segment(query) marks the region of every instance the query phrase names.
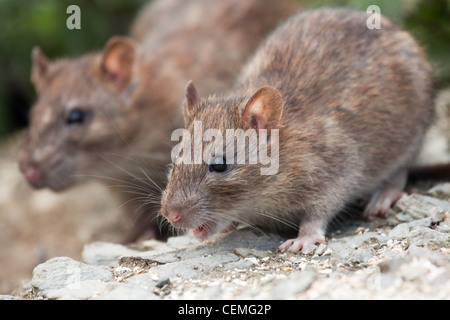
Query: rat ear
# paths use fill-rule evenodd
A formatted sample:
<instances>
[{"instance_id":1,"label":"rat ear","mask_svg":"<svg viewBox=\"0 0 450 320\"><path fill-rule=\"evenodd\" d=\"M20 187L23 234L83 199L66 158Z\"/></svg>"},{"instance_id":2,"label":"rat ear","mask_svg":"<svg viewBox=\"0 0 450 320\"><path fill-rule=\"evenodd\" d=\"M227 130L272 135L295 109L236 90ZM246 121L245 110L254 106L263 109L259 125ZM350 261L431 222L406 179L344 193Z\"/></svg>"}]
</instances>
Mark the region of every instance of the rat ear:
<instances>
[{"instance_id":1,"label":"rat ear","mask_svg":"<svg viewBox=\"0 0 450 320\"><path fill-rule=\"evenodd\" d=\"M47 78L50 62L48 58L46 57L38 46L34 46L32 50L32 63L31 80L35 86L37 93L41 91L47 83Z\"/></svg>"},{"instance_id":2,"label":"rat ear","mask_svg":"<svg viewBox=\"0 0 450 320\"><path fill-rule=\"evenodd\" d=\"M188 121L195 111L196 107L200 106L200 96L197 90L192 81L191 79L187 84L185 90L185 92L186 96L183 105L183 112L186 123Z\"/></svg>"},{"instance_id":3,"label":"rat ear","mask_svg":"<svg viewBox=\"0 0 450 320\"><path fill-rule=\"evenodd\" d=\"M244 127L257 129L257 133L261 129L267 129L269 130L275 128L278 124L281 117L283 105L282 98L279 92L275 89L271 87L263 87L258 90L249 100L246 105L243 113Z\"/></svg>"},{"instance_id":4,"label":"rat ear","mask_svg":"<svg viewBox=\"0 0 450 320\"><path fill-rule=\"evenodd\" d=\"M100 69L106 80L110 82L118 93L122 93L131 82L135 68L135 64L137 59L136 46L135 42L131 39L123 37L113 37L107 43L101 55Z\"/></svg>"}]
</instances>

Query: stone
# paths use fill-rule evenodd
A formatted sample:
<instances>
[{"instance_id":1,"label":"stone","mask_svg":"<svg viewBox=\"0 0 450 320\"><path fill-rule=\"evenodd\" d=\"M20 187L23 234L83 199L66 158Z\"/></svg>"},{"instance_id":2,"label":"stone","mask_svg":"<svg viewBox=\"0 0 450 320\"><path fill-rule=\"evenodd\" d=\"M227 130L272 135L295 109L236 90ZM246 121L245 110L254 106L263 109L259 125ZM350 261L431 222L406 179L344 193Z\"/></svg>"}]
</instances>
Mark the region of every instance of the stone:
<instances>
[{"instance_id":1,"label":"stone","mask_svg":"<svg viewBox=\"0 0 450 320\"><path fill-rule=\"evenodd\" d=\"M141 287L122 283L115 282L109 285L104 294L94 297L93 300L153 300L157 299L157 296L153 294L153 292L145 289Z\"/></svg>"},{"instance_id":2,"label":"stone","mask_svg":"<svg viewBox=\"0 0 450 320\"><path fill-rule=\"evenodd\" d=\"M323 255L327 249L328 248L326 244L321 243L317 248L314 253L319 256Z\"/></svg>"},{"instance_id":3,"label":"stone","mask_svg":"<svg viewBox=\"0 0 450 320\"><path fill-rule=\"evenodd\" d=\"M414 218L407 214L401 213L396 214L395 216L399 221L404 222L410 222L414 220Z\"/></svg>"},{"instance_id":4,"label":"stone","mask_svg":"<svg viewBox=\"0 0 450 320\"><path fill-rule=\"evenodd\" d=\"M307 271L303 271L298 274L290 279L284 280L276 286L273 290L273 299L284 299L282 300L291 299L296 299L297 295L307 290L312 284L316 278L315 272L309 270Z\"/></svg>"},{"instance_id":5,"label":"stone","mask_svg":"<svg viewBox=\"0 0 450 320\"><path fill-rule=\"evenodd\" d=\"M431 217L426 217L426 218L415 220L412 221L408 223L409 228L420 227L418 226L425 227L430 227L433 223L433 218Z\"/></svg>"},{"instance_id":6,"label":"stone","mask_svg":"<svg viewBox=\"0 0 450 320\"><path fill-rule=\"evenodd\" d=\"M445 233L450 233L450 224L444 222L440 223L438 226L437 225L435 229L440 232Z\"/></svg>"},{"instance_id":7,"label":"stone","mask_svg":"<svg viewBox=\"0 0 450 320\"><path fill-rule=\"evenodd\" d=\"M450 212L450 202L428 196L417 194L403 196L395 205L394 208L395 210L409 215L415 219L421 219L431 215L435 217L435 218L440 216L440 212Z\"/></svg>"},{"instance_id":8,"label":"stone","mask_svg":"<svg viewBox=\"0 0 450 320\"><path fill-rule=\"evenodd\" d=\"M57 299L66 296L72 296L81 299L88 298L89 295L103 290L105 283L113 280L113 275L109 268L102 266L89 265L79 262L67 257L57 257L49 260L44 263L37 266L33 271L33 276L31 281L31 285L35 294L39 296L43 296L52 299Z\"/></svg>"},{"instance_id":9,"label":"stone","mask_svg":"<svg viewBox=\"0 0 450 320\"><path fill-rule=\"evenodd\" d=\"M407 239L409 244L421 247L426 247L430 249L437 250L441 248L450 246L450 234L444 233L425 227L418 226L420 227L413 228L410 232Z\"/></svg>"},{"instance_id":10,"label":"stone","mask_svg":"<svg viewBox=\"0 0 450 320\"><path fill-rule=\"evenodd\" d=\"M247 259L242 259L238 261L234 262L226 263L224 266L224 270L230 270L243 269L245 270L250 268L255 265L255 262L251 259L245 258Z\"/></svg>"},{"instance_id":11,"label":"stone","mask_svg":"<svg viewBox=\"0 0 450 320\"><path fill-rule=\"evenodd\" d=\"M119 259L119 264L129 266L141 265L146 266L153 264L167 264L179 261L195 258L201 256L214 254L222 252L232 252L238 248L244 248L241 253L246 256L249 255L258 256L266 256L270 255L269 251L276 250L283 238L273 234L259 235L249 229L239 229L229 233L217 235L215 240L210 243L202 244L192 247L165 252L159 252L155 253L150 251L146 252L135 252L129 256L124 256Z\"/></svg>"},{"instance_id":12,"label":"stone","mask_svg":"<svg viewBox=\"0 0 450 320\"><path fill-rule=\"evenodd\" d=\"M316 245L311 243L308 243L304 245L301 252L305 255L310 255L314 254L315 251L317 247Z\"/></svg>"},{"instance_id":13,"label":"stone","mask_svg":"<svg viewBox=\"0 0 450 320\"><path fill-rule=\"evenodd\" d=\"M234 251L235 254L244 258L251 257L255 257L261 259L270 256L270 251L260 250L258 250L250 248L236 248Z\"/></svg>"},{"instance_id":14,"label":"stone","mask_svg":"<svg viewBox=\"0 0 450 320\"><path fill-rule=\"evenodd\" d=\"M22 300L22 298L16 296L8 295L1 295L0 293L0 300Z\"/></svg>"},{"instance_id":15,"label":"stone","mask_svg":"<svg viewBox=\"0 0 450 320\"><path fill-rule=\"evenodd\" d=\"M389 233L389 237L395 240L402 240L406 238L409 234L410 230L408 223L401 223L392 229Z\"/></svg>"},{"instance_id":16,"label":"stone","mask_svg":"<svg viewBox=\"0 0 450 320\"><path fill-rule=\"evenodd\" d=\"M429 190L428 191L427 193L432 196L438 198L449 201L448 200L450 199L450 183L449 182L443 183L442 183L435 186Z\"/></svg>"},{"instance_id":17,"label":"stone","mask_svg":"<svg viewBox=\"0 0 450 320\"><path fill-rule=\"evenodd\" d=\"M180 236L169 237L167 240L167 244L169 247L176 248L182 248L187 247L191 245L195 245L199 243L198 242L191 233L188 234Z\"/></svg>"},{"instance_id":18,"label":"stone","mask_svg":"<svg viewBox=\"0 0 450 320\"><path fill-rule=\"evenodd\" d=\"M85 280L78 283L74 283L62 288L58 289L50 289L45 291L45 297L49 299L61 299L65 300L69 299L86 300L102 294L105 290L108 284L105 282L98 280Z\"/></svg>"},{"instance_id":19,"label":"stone","mask_svg":"<svg viewBox=\"0 0 450 320\"><path fill-rule=\"evenodd\" d=\"M331 256L344 262L347 261L354 261L359 263L361 261L366 261L366 258L361 258L364 256L368 258L369 254L367 253L363 253L358 252L355 257L355 248L358 248L364 245L374 247L374 246L378 247L384 245L386 245L390 238L384 235L379 234L375 232L370 231L360 234L332 239L329 241L327 250L330 249L332 253ZM357 256L362 253L363 256Z\"/></svg>"},{"instance_id":20,"label":"stone","mask_svg":"<svg viewBox=\"0 0 450 320\"><path fill-rule=\"evenodd\" d=\"M366 263L373 257L373 253L370 249L364 248L358 248L352 252L351 253L349 259L350 262L355 263Z\"/></svg>"},{"instance_id":21,"label":"stone","mask_svg":"<svg viewBox=\"0 0 450 320\"><path fill-rule=\"evenodd\" d=\"M444 220L445 216L445 215L449 213L449 211L445 211L438 209L440 208L435 208L437 209L433 210L429 213L429 217L430 217L433 223L438 223Z\"/></svg>"},{"instance_id":22,"label":"stone","mask_svg":"<svg viewBox=\"0 0 450 320\"><path fill-rule=\"evenodd\" d=\"M249 248L236 248L234 251L234 253L241 257L245 258L249 256L252 256L252 250Z\"/></svg>"},{"instance_id":23,"label":"stone","mask_svg":"<svg viewBox=\"0 0 450 320\"><path fill-rule=\"evenodd\" d=\"M407 252L410 257L425 258L430 261L434 264L441 267L446 267L450 266L450 255L446 254L441 254L440 251L431 249L425 246L424 247L420 247L416 245L412 244L408 247L408 248ZM450 272L450 268L448 271Z\"/></svg>"},{"instance_id":24,"label":"stone","mask_svg":"<svg viewBox=\"0 0 450 320\"><path fill-rule=\"evenodd\" d=\"M94 265L110 265L117 262L117 258L124 256L128 256L140 253L139 252L128 248L122 245L118 244L103 242L94 242L88 244L83 247L82 256L83 259L86 263Z\"/></svg>"},{"instance_id":25,"label":"stone","mask_svg":"<svg viewBox=\"0 0 450 320\"><path fill-rule=\"evenodd\" d=\"M205 257L199 257L170 263L153 267L149 271L151 275L154 275L155 279L172 279L176 278L183 279L193 279L205 274L213 269L230 262L238 261L239 257L231 253L227 253L223 254L217 254ZM149 289L153 287L156 287L157 281L152 280L148 273L136 275L128 278L123 282L140 285L141 283L145 289Z\"/></svg>"},{"instance_id":26,"label":"stone","mask_svg":"<svg viewBox=\"0 0 450 320\"><path fill-rule=\"evenodd\" d=\"M164 278L162 279L157 281L155 285L157 289L158 288L162 288L167 285L171 285L169 284L171 283L169 278Z\"/></svg>"}]
</instances>

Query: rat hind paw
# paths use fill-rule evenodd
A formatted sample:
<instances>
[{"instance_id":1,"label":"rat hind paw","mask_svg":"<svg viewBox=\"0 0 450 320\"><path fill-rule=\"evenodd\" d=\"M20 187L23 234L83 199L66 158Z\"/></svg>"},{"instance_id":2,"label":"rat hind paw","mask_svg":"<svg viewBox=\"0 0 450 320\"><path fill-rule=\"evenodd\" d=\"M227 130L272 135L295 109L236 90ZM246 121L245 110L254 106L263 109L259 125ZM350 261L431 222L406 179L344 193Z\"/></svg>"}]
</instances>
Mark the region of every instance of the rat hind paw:
<instances>
[{"instance_id":1,"label":"rat hind paw","mask_svg":"<svg viewBox=\"0 0 450 320\"><path fill-rule=\"evenodd\" d=\"M373 193L370 197L364 209L363 216L384 216L391 207L402 197L403 193L403 189L406 183L407 174L407 170L401 170L394 175L391 179L378 187Z\"/></svg>"},{"instance_id":2,"label":"rat hind paw","mask_svg":"<svg viewBox=\"0 0 450 320\"><path fill-rule=\"evenodd\" d=\"M326 239L325 236L321 235L316 235L314 236L306 236L298 237L294 239L289 239L279 246L279 250L284 251L288 251L294 253L300 252L306 244L313 244L326 243Z\"/></svg>"}]
</instances>

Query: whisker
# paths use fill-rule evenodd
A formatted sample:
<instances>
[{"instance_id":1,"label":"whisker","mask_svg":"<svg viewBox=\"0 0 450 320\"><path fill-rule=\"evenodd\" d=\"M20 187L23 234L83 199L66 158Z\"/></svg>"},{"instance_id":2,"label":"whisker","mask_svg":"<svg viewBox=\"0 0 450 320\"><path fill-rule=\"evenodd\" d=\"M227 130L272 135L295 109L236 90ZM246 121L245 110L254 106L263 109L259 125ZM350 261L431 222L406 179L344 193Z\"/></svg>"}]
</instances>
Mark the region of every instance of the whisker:
<instances>
[{"instance_id":1,"label":"whisker","mask_svg":"<svg viewBox=\"0 0 450 320\"><path fill-rule=\"evenodd\" d=\"M156 188L160 191L162 192L163 191L161 187L156 184L153 179L151 179L145 171L141 168L140 169L141 171L149 181L151 181Z\"/></svg>"},{"instance_id":2,"label":"whisker","mask_svg":"<svg viewBox=\"0 0 450 320\"><path fill-rule=\"evenodd\" d=\"M239 223L245 226L250 228L255 231L261 234L266 235L266 234L262 229L257 226L250 223L244 220L224 213L209 211L207 211L209 215L210 216L204 216L205 220L210 221L216 222L214 219L218 220L222 222L226 222L228 224L235 222ZM214 215L214 218L211 216Z\"/></svg>"},{"instance_id":3,"label":"whisker","mask_svg":"<svg viewBox=\"0 0 450 320\"><path fill-rule=\"evenodd\" d=\"M127 170L123 168L115 163L109 160L103 156L101 156L103 160L104 160L111 164L117 168L121 171L139 181L150 187L152 186L152 185L144 181L144 179L138 177Z\"/></svg>"}]
</instances>

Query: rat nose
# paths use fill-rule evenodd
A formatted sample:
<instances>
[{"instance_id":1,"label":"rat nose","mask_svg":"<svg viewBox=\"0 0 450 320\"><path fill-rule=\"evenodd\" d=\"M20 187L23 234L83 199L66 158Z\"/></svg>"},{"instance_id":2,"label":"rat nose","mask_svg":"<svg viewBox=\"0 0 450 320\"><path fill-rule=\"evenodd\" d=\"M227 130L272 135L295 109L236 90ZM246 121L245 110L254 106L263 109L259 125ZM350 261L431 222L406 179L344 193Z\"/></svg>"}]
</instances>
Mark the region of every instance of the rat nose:
<instances>
[{"instance_id":1,"label":"rat nose","mask_svg":"<svg viewBox=\"0 0 450 320\"><path fill-rule=\"evenodd\" d=\"M42 174L38 167L35 165L31 164L31 165L26 166L23 171L23 174L26 180L31 183L38 181L42 176Z\"/></svg>"},{"instance_id":2,"label":"rat nose","mask_svg":"<svg viewBox=\"0 0 450 320\"><path fill-rule=\"evenodd\" d=\"M166 217L168 221L172 222L176 222L180 220L182 216L181 211L182 210L176 209L173 209L166 211L164 215Z\"/></svg>"}]
</instances>

